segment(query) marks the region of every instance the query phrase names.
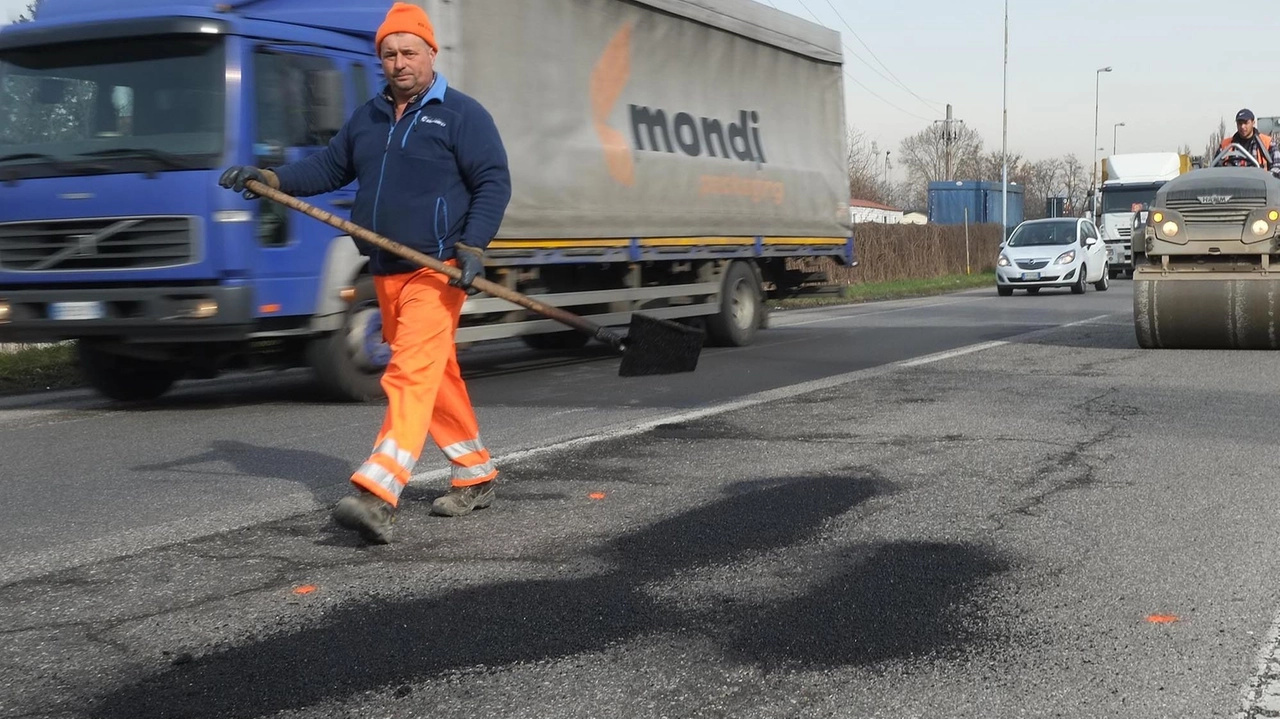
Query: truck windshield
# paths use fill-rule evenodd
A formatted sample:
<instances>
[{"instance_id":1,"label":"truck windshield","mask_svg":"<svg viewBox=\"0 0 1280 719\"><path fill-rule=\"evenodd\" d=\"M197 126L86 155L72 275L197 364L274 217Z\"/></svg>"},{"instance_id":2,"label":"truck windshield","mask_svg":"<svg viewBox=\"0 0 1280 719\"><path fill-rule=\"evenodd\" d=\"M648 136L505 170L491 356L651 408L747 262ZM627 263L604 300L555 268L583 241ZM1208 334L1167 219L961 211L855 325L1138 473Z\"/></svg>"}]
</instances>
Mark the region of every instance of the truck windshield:
<instances>
[{"instance_id":1,"label":"truck windshield","mask_svg":"<svg viewBox=\"0 0 1280 719\"><path fill-rule=\"evenodd\" d=\"M1102 193L1102 213L1127 213L1148 210L1150 205L1155 199L1159 186L1155 185L1139 187L1103 188Z\"/></svg>"},{"instance_id":2,"label":"truck windshield","mask_svg":"<svg viewBox=\"0 0 1280 719\"><path fill-rule=\"evenodd\" d=\"M224 44L219 36L161 36L13 49L0 52L0 177L11 178L217 166L223 150L225 81Z\"/></svg>"}]
</instances>

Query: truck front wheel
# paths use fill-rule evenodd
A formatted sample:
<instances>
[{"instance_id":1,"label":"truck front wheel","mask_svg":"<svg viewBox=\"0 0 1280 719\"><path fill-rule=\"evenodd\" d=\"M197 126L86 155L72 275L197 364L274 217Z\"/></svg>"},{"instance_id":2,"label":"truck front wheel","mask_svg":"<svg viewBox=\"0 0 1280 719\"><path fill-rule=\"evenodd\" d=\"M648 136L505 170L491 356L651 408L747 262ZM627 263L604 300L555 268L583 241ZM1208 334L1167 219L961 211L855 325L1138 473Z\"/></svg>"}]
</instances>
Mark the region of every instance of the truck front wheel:
<instances>
[{"instance_id":1,"label":"truck front wheel","mask_svg":"<svg viewBox=\"0 0 1280 719\"><path fill-rule=\"evenodd\" d=\"M101 395L116 401L145 401L157 399L168 391L182 374L181 368L173 363L137 358L111 352L99 346L82 340L77 342L77 359L86 380Z\"/></svg>"},{"instance_id":2,"label":"truck front wheel","mask_svg":"<svg viewBox=\"0 0 1280 719\"><path fill-rule=\"evenodd\" d=\"M719 346L745 346L752 341L760 324L763 310L762 288L758 277L749 264L735 260L730 265L723 279L720 296L720 307L718 312L707 317L707 331L712 341Z\"/></svg>"},{"instance_id":3,"label":"truck front wheel","mask_svg":"<svg viewBox=\"0 0 1280 719\"><path fill-rule=\"evenodd\" d=\"M372 277L360 277L355 286L355 295L345 311L341 329L310 341L306 349L307 361L315 373L319 384L328 396L341 401L368 402L386 397L380 381L390 358L390 349L383 339L381 316Z\"/></svg>"}]
</instances>

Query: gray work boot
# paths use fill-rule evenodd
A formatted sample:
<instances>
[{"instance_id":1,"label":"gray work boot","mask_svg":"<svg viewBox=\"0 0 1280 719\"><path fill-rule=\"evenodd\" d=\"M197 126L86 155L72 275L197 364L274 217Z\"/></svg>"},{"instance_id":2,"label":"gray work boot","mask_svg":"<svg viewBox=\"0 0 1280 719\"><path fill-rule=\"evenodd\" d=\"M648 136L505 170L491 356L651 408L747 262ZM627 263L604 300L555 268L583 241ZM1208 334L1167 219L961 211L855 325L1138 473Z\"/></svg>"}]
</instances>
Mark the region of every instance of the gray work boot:
<instances>
[{"instance_id":1,"label":"gray work boot","mask_svg":"<svg viewBox=\"0 0 1280 719\"><path fill-rule=\"evenodd\" d=\"M392 527L395 517L395 508L380 498L362 489L358 494L342 498L335 506L332 513L333 518L341 527L358 532L367 542L379 544L389 544L392 536Z\"/></svg>"},{"instance_id":2,"label":"gray work boot","mask_svg":"<svg viewBox=\"0 0 1280 719\"><path fill-rule=\"evenodd\" d=\"M453 517L460 516L470 513L474 509L482 509L491 505L495 497L494 485L495 479L478 484L464 487L452 487L448 493L438 498L433 502L432 509L434 514Z\"/></svg>"}]
</instances>

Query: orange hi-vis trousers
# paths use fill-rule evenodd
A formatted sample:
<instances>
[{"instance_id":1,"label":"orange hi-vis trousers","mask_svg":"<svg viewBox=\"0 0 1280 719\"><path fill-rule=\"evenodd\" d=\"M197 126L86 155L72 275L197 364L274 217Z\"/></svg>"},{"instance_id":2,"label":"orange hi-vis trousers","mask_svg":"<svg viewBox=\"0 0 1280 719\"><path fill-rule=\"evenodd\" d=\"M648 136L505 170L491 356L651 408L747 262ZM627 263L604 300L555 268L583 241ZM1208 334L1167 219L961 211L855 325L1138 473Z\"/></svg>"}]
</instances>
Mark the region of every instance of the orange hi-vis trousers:
<instances>
[{"instance_id":1,"label":"orange hi-vis trousers","mask_svg":"<svg viewBox=\"0 0 1280 719\"><path fill-rule=\"evenodd\" d=\"M383 324L383 335L391 349L391 358L381 381L389 404L371 456L353 475L350 481L395 506L404 487L407 483L429 435L451 463L451 481L454 486L467 486L494 479L498 474L479 436L478 423L457 363L455 337L466 292L448 285L448 276L425 268L414 272L374 278Z\"/></svg>"}]
</instances>

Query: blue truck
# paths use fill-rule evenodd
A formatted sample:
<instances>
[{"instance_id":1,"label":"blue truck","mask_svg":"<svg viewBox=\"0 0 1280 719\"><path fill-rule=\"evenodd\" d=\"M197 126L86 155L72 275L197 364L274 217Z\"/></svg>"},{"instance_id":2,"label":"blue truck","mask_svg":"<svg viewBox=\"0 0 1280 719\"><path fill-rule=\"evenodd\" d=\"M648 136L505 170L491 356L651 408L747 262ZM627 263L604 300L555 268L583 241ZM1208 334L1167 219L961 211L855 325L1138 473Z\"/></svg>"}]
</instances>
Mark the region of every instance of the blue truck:
<instances>
[{"instance_id":1,"label":"blue truck","mask_svg":"<svg viewBox=\"0 0 1280 719\"><path fill-rule=\"evenodd\" d=\"M102 394L116 400L154 400L183 378L208 378L233 368L309 366L329 396L359 402L382 397L379 380L388 357L366 261L349 236L262 198L251 201L218 187L217 178L230 164L273 166L323 151L348 116L383 87L372 38L391 0L40 0L34 20L0 28L0 342L74 342L86 379ZM764 324L764 298L792 291L808 278L791 259L822 257L854 263L845 169L841 51L839 34L748 0L418 0L437 24L441 73L490 109L507 146L514 184L511 206L485 260L489 278L607 325L625 325L634 311L702 324L717 344L746 345ZM537 349L573 348L587 337L500 299L481 295L467 300L456 343L518 338ZM360 189L354 184L307 201L344 218ZM658 42L665 52L639 51Z\"/></svg>"}]
</instances>

